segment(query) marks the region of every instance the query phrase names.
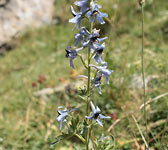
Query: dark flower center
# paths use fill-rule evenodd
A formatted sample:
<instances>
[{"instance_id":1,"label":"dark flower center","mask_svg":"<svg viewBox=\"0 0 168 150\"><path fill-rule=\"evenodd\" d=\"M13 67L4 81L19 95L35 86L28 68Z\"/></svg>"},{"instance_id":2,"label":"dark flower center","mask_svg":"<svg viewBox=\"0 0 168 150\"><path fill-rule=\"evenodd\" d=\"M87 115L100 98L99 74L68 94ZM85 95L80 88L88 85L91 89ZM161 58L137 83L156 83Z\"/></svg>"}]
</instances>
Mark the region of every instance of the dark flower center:
<instances>
[{"instance_id":1,"label":"dark flower center","mask_svg":"<svg viewBox=\"0 0 168 150\"><path fill-rule=\"evenodd\" d=\"M96 17L96 16L98 13L99 12L95 10L92 12L92 16L95 17Z\"/></svg>"},{"instance_id":2,"label":"dark flower center","mask_svg":"<svg viewBox=\"0 0 168 150\"><path fill-rule=\"evenodd\" d=\"M94 116L95 120L96 119L98 118L100 113L96 113Z\"/></svg>"},{"instance_id":3,"label":"dark flower center","mask_svg":"<svg viewBox=\"0 0 168 150\"><path fill-rule=\"evenodd\" d=\"M91 37L91 41L95 42L97 40L98 36L97 37L95 36L96 37Z\"/></svg>"},{"instance_id":4,"label":"dark flower center","mask_svg":"<svg viewBox=\"0 0 168 150\"><path fill-rule=\"evenodd\" d=\"M97 52L98 54L102 54L103 50L102 48L100 49L98 49Z\"/></svg>"},{"instance_id":5,"label":"dark flower center","mask_svg":"<svg viewBox=\"0 0 168 150\"><path fill-rule=\"evenodd\" d=\"M69 57L70 51L69 50L65 50L66 52L66 57Z\"/></svg>"}]
</instances>

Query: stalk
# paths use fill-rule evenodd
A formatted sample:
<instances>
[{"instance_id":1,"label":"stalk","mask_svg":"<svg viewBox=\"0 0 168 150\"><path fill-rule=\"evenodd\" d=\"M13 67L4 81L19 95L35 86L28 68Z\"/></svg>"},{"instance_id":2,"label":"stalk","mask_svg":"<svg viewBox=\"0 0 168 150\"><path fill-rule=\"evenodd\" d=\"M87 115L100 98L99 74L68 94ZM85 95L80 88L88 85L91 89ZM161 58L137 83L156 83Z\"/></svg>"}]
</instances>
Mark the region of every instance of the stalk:
<instances>
[{"instance_id":1,"label":"stalk","mask_svg":"<svg viewBox=\"0 0 168 150\"><path fill-rule=\"evenodd\" d=\"M145 126L146 130L145 128L146 132L145 130L146 134L147 144L144 145L146 145L146 149L149 149L148 144L149 146L149 144L148 140L149 142L148 135L147 123L146 108L146 89L145 80L144 65L144 2L142 2L141 5L142 20L142 45L141 58L142 72L143 87L144 102L144 108L143 110L144 114Z\"/></svg>"},{"instance_id":2,"label":"stalk","mask_svg":"<svg viewBox=\"0 0 168 150\"><path fill-rule=\"evenodd\" d=\"M90 98L91 86L90 88L91 82L90 84L91 80L90 77L91 71L91 67L89 66L90 64L91 59L90 54L91 56L90 51L90 50L88 47L88 68L87 66L88 70L88 78L87 89L87 93L88 95L86 103L87 103L86 106L86 114L88 117L89 111L89 102ZM86 134L86 150L89 150L89 141L90 131L88 128L88 132ZM90 32L92 34L93 23L91 23Z\"/></svg>"}]
</instances>

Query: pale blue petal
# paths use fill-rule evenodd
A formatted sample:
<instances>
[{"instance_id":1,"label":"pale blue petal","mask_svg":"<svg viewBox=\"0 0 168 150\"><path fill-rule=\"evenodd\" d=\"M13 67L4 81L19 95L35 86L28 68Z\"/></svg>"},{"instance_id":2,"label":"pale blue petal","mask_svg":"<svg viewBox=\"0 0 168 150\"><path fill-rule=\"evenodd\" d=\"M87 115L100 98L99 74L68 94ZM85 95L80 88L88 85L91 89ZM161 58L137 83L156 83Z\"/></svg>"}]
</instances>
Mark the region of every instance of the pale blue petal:
<instances>
[{"instance_id":1,"label":"pale blue petal","mask_svg":"<svg viewBox=\"0 0 168 150\"><path fill-rule=\"evenodd\" d=\"M72 6L71 5L71 10L73 15L76 16L77 14Z\"/></svg>"},{"instance_id":2,"label":"pale blue petal","mask_svg":"<svg viewBox=\"0 0 168 150\"><path fill-rule=\"evenodd\" d=\"M104 20L102 18L102 16L101 18L98 14L96 17L96 20L101 24L105 24Z\"/></svg>"},{"instance_id":3,"label":"pale blue petal","mask_svg":"<svg viewBox=\"0 0 168 150\"><path fill-rule=\"evenodd\" d=\"M104 74L104 76L106 80L107 84L109 84L109 79L107 74Z\"/></svg>"},{"instance_id":4,"label":"pale blue petal","mask_svg":"<svg viewBox=\"0 0 168 150\"><path fill-rule=\"evenodd\" d=\"M73 60L74 59L70 58L70 65L74 70L75 68L73 62Z\"/></svg>"},{"instance_id":5,"label":"pale blue petal","mask_svg":"<svg viewBox=\"0 0 168 150\"><path fill-rule=\"evenodd\" d=\"M101 64L104 64L104 60L103 62L102 56L99 56L99 61L100 59Z\"/></svg>"},{"instance_id":6,"label":"pale blue petal","mask_svg":"<svg viewBox=\"0 0 168 150\"><path fill-rule=\"evenodd\" d=\"M97 53L94 55L95 62L98 64L98 59L99 57Z\"/></svg>"},{"instance_id":7,"label":"pale blue petal","mask_svg":"<svg viewBox=\"0 0 168 150\"><path fill-rule=\"evenodd\" d=\"M97 106L96 105L96 109L95 113L100 113L101 111L99 107Z\"/></svg>"},{"instance_id":8,"label":"pale blue petal","mask_svg":"<svg viewBox=\"0 0 168 150\"><path fill-rule=\"evenodd\" d=\"M90 116L86 116L84 117L90 120L93 120L94 118L94 114L93 114L89 117Z\"/></svg>"},{"instance_id":9,"label":"pale blue petal","mask_svg":"<svg viewBox=\"0 0 168 150\"><path fill-rule=\"evenodd\" d=\"M98 119L96 119L97 123L101 126L103 126L102 122Z\"/></svg>"},{"instance_id":10,"label":"pale blue petal","mask_svg":"<svg viewBox=\"0 0 168 150\"><path fill-rule=\"evenodd\" d=\"M75 17L68 20L70 21L68 22L75 23L79 20L76 20L79 18Z\"/></svg>"},{"instance_id":11,"label":"pale blue petal","mask_svg":"<svg viewBox=\"0 0 168 150\"><path fill-rule=\"evenodd\" d=\"M76 23L72 31L74 31L76 29L77 25Z\"/></svg>"},{"instance_id":12,"label":"pale blue petal","mask_svg":"<svg viewBox=\"0 0 168 150\"><path fill-rule=\"evenodd\" d=\"M99 114L101 120L102 119L110 119L112 117L108 116L105 116L101 114Z\"/></svg>"},{"instance_id":13,"label":"pale blue petal","mask_svg":"<svg viewBox=\"0 0 168 150\"><path fill-rule=\"evenodd\" d=\"M98 42L101 43L102 41L107 39L109 37L105 37L103 38L97 38Z\"/></svg>"},{"instance_id":14,"label":"pale blue petal","mask_svg":"<svg viewBox=\"0 0 168 150\"><path fill-rule=\"evenodd\" d=\"M94 11L96 6L93 0L92 1L91 5L92 3L92 10Z\"/></svg>"},{"instance_id":15,"label":"pale blue petal","mask_svg":"<svg viewBox=\"0 0 168 150\"><path fill-rule=\"evenodd\" d=\"M93 52L94 54L94 48L93 44L90 43L89 47L92 54Z\"/></svg>"},{"instance_id":16,"label":"pale blue petal","mask_svg":"<svg viewBox=\"0 0 168 150\"><path fill-rule=\"evenodd\" d=\"M84 42L82 46L85 48L86 47L89 45L90 41L86 41L88 42Z\"/></svg>"},{"instance_id":17,"label":"pale blue petal","mask_svg":"<svg viewBox=\"0 0 168 150\"><path fill-rule=\"evenodd\" d=\"M100 96L101 95L102 95L101 89L100 85L98 88Z\"/></svg>"},{"instance_id":18,"label":"pale blue petal","mask_svg":"<svg viewBox=\"0 0 168 150\"><path fill-rule=\"evenodd\" d=\"M100 16L103 17L108 17L108 14L104 13L101 13L100 11Z\"/></svg>"},{"instance_id":19,"label":"pale blue petal","mask_svg":"<svg viewBox=\"0 0 168 150\"><path fill-rule=\"evenodd\" d=\"M92 101L90 101L90 105L91 105L92 112L95 112L96 110L94 105Z\"/></svg>"},{"instance_id":20,"label":"pale blue petal","mask_svg":"<svg viewBox=\"0 0 168 150\"><path fill-rule=\"evenodd\" d=\"M92 13L90 10L87 14L89 18L92 14Z\"/></svg>"},{"instance_id":21,"label":"pale blue petal","mask_svg":"<svg viewBox=\"0 0 168 150\"><path fill-rule=\"evenodd\" d=\"M60 121L60 128L59 128L61 131L62 127L62 121Z\"/></svg>"},{"instance_id":22,"label":"pale blue petal","mask_svg":"<svg viewBox=\"0 0 168 150\"><path fill-rule=\"evenodd\" d=\"M92 15L90 18L90 22L93 23L94 21L94 17Z\"/></svg>"},{"instance_id":23,"label":"pale blue petal","mask_svg":"<svg viewBox=\"0 0 168 150\"><path fill-rule=\"evenodd\" d=\"M62 116L60 114L56 119L58 122L62 120Z\"/></svg>"}]
</instances>

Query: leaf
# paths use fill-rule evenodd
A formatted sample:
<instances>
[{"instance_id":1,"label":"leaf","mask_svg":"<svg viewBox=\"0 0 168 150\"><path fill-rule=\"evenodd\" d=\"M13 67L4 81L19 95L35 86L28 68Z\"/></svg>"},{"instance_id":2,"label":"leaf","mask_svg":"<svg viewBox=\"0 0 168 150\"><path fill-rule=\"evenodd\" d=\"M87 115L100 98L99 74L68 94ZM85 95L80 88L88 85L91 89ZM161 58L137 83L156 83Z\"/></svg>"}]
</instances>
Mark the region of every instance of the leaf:
<instances>
[{"instance_id":1,"label":"leaf","mask_svg":"<svg viewBox=\"0 0 168 150\"><path fill-rule=\"evenodd\" d=\"M71 132L67 134L63 133L63 134L58 136L57 138L56 136L56 141L50 144L50 145L54 145L61 141L69 138L73 136L75 134Z\"/></svg>"},{"instance_id":2,"label":"leaf","mask_svg":"<svg viewBox=\"0 0 168 150\"><path fill-rule=\"evenodd\" d=\"M71 127L74 132L77 128L79 121L79 116L75 117L77 118L72 118L70 127Z\"/></svg>"},{"instance_id":3,"label":"leaf","mask_svg":"<svg viewBox=\"0 0 168 150\"><path fill-rule=\"evenodd\" d=\"M86 101L86 96L77 95L77 98L81 98L79 99Z\"/></svg>"},{"instance_id":4,"label":"leaf","mask_svg":"<svg viewBox=\"0 0 168 150\"><path fill-rule=\"evenodd\" d=\"M87 124L86 120L84 120L83 125L83 127L80 134L83 135L88 131L89 127L88 122Z\"/></svg>"}]
</instances>

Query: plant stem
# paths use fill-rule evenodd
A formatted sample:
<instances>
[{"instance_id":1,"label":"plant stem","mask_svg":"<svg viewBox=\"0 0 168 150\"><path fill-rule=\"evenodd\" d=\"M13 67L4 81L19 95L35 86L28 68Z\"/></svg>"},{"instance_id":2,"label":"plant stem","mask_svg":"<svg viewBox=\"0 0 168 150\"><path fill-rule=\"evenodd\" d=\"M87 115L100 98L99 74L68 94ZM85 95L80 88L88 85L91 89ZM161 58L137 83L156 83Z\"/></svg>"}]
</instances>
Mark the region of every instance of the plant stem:
<instances>
[{"instance_id":1,"label":"plant stem","mask_svg":"<svg viewBox=\"0 0 168 150\"><path fill-rule=\"evenodd\" d=\"M80 58L82 63L87 70L88 68L85 63L85 62L82 57L83 56L79 55Z\"/></svg>"},{"instance_id":2,"label":"plant stem","mask_svg":"<svg viewBox=\"0 0 168 150\"><path fill-rule=\"evenodd\" d=\"M148 133L147 124L146 109L146 89L145 80L144 65L144 3L142 2L141 6L142 20L142 47L141 58L142 72L143 87L144 102L144 108L143 110L144 114L144 118L145 122L146 132L145 130L146 134L147 144L145 144L147 149L149 149L148 144L149 144L148 141L149 141L148 138Z\"/></svg>"},{"instance_id":3,"label":"plant stem","mask_svg":"<svg viewBox=\"0 0 168 150\"><path fill-rule=\"evenodd\" d=\"M90 50L88 47L88 68L87 66L88 70L88 78L87 89L87 93L88 95L86 103L87 103L86 106L86 114L88 117L89 111L89 106L90 94L91 90L90 92L91 86L90 88L91 84L90 81L91 83L90 75L91 71L91 67L89 66L90 64L91 59L90 54L91 56L90 51ZM86 140L85 138L86 142L86 150L89 150L89 139L90 131L88 128L88 132L86 134ZM93 23L91 23L90 32L92 34Z\"/></svg>"},{"instance_id":4,"label":"plant stem","mask_svg":"<svg viewBox=\"0 0 168 150\"><path fill-rule=\"evenodd\" d=\"M85 139L80 135L75 133L74 135L80 139L83 143L85 143Z\"/></svg>"},{"instance_id":5,"label":"plant stem","mask_svg":"<svg viewBox=\"0 0 168 150\"><path fill-rule=\"evenodd\" d=\"M148 145L142 132L139 126L137 121L134 116L133 114L132 117L136 125L141 136L145 144L146 148L148 148Z\"/></svg>"}]
</instances>

